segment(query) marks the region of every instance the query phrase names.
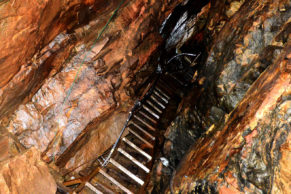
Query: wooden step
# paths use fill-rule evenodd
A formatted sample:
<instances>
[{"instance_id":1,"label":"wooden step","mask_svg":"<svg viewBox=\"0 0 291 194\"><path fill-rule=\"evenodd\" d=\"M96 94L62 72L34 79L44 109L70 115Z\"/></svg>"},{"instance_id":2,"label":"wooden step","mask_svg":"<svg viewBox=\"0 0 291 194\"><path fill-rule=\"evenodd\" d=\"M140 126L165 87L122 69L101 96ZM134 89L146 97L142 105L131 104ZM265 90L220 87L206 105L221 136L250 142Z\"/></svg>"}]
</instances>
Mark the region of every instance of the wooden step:
<instances>
[{"instance_id":1,"label":"wooden step","mask_svg":"<svg viewBox=\"0 0 291 194\"><path fill-rule=\"evenodd\" d=\"M150 171L147 167L137 160L132 156L124 150L122 148L118 148L118 152L119 152L125 156L131 161L147 173L151 172Z\"/></svg>"},{"instance_id":2,"label":"wooden step","mask_svg":"<svg viewBox=\"0 0 291 194\"><path fill-rule=\"evenodd\" d=\"M96 194L102 194L104 193L100 191L90 183L88 182L86 182L85 185L87 187Z\"/></svg>"},{"instance_id":3,"label":"wooden step","mask_svg":"<svg viewBox=\"0 0 291 194\"><path fill-rule=\"evenodd\" d=\"M167 93L160 88L161 87L156 86L155 88L155 92L158 93L166 99L166 100L170 100L170 96L167 94L165 94Z\"/></svg>"},{"instance_id":4,"label":"wooden step","mask_svg":"<svg viewBox=\"0 0 291 194\"><path fill-rule=\"evenodd\" d=\"M154 95L151 95L150 98L154 101L163 109L164 109L167 107L159 101Z\"/></svg>"},{"instance_id":5,"label":"wooden step","mask_svg":"<svg viewBox=\"0 0 291 194\"><path fill-rule=\"evenodd\" d=\"M155 95L160 98L160 99L164 101L165 104L168 104L169 100L168 102L168 99L163 96L156 90L154 90L153 93Z\"/></svg>"},{"instance_id":6,"label":"wooden step","mask_svg":"<svg viewBox=\"0 0 291 194\"><path fill-rule=\"evenodd\" d=\"M154 111L155 110L160 114L162 114L162 110L161 110L149 100L146 100L147 105L148 103L153 109L154 107Z\"/></svg>"},{"instance_id":7,"label":"wooden step","mask_svg":"<svg viewBox=\"0 0 291 194\"><path fill-rule=\"evenodd\" d=\"M144 155L131 146L126 143L127 142L122 141L120 145L120 149L121 148L131 155L132 156L141 163L145 165L147 164L149 159ZM128 137L126 138L130 141L138 147L140 146L136 144ZM142 149L142 150L150 155L152 154L148 152Z\"/></svg>"},{"instance_id":8,"label":"wooden step","mask_svg":"<svg viewBox=\"0 0 291 194\"><path fill-rule=\"evenodd\" d=\"M115 179L108 174L102 169L100 169L99 173L100 171L100 175L101 174L109 180L123 191L126 193L131 194L133 194L133 192L132 192L121 184Z\"/></svg>"},{"instance_id":9,"label":"wooden step","mask_svg":"<svg viewBox=\"0 0 291 194\"><path fill-rule=\"evenodd\" d=\"M172 87L167 86L164 82L159 82L161 83L157 84L155 88L159 88L159 90L163 92L165 94L169 96L171 96L175 93L173 92L177 89L173 89Z\"/></svg>"},{"instance_id":10,"label":"wooden step","mask_svg":"<svg viewBox=\"0 0 291 194\"><path fill-rule=\"evenodd\" d=\"M147 122L142 119L142 118L137 115L134 115L134 118L141 122L143 124L148 128L153 131L157 130L151 125Z\"/></svg>"},{"instance_id":11,"label":"wooden step","mask_svg":"<svg viewBox=\"0 0 291 194\"><path fill-rule=\"evenodd\" d=\"M131 178L133 180L139 184L142 185L144 184L144 181L140 179L140 178L136 176L128 170L123 166L116 161L112 158L110 158L109 162L115 166L125 174Z\"/></svg>"},{"instance_id":12,"label":"wooden step","mask_svg":"<svg viewBox=\"0 0 291 194\"><path fill-rule=\"evenodd\" d=\"M138 152L144 156L148 159L148 161L152 160L152 157L147 153L133 143L125 137L122 139L126 144L127 144L133 148Z\"/></svg>"},{"instance_id":13,"label":"wooden step","mask_svg":"<svg viewBox=\"0 0 291 194\"><path fill-rule=\"evenodd\" d=\"M181 74L175 75L176 78L183 82L184 85L186 85L190 83L190 80L192 80L192 76L189 72L185 72L182 76Z\"/></svg>"},{"instance_id":14,"label":"wooden step","mask_svg":"<svg viewBox=\"0 0 291 194\"><path fill-rule=\"evenodd\" d=\"M123 166L137 176L143 180L147 175L147 173L126 156L123 154L118 150L119 148L125 151L127 153L133 158L137 161L145 166L147 166L147 161L149 160L142 155L141 155L137 152L132 147L128 145L124 142L122 142L120 146L120 147L116 149L116 155L112 158L114 159ZM128 137L127 138L135 144L135 142L131 139ZM151 155L153 153L151 152L145 151ZM133 182L133 184L136 184L136 182ZM132 188L130 187L126 186L129 188ZM138 144L135 145L139 146ZM131 151L134 150L134 152Z\"/></svg>"},{"instance_id":15,"label":"wooden step","mask_svg":"<svg viewBox=\"0 0 291 194\"><path fill-rule=\"evenodd\" d=\"M147 105L143 104L142 106L144 110L145 110L150 114L156 118L158 119L161 117L156 113Z\"/></svg>"},{"instance_id":16,"label":"wooden step","mask_svg":"<svg viewBox=\"0 0 291 194\"><path fill-rule=\"evenodd\" d=\"M188 81L192 80L193 76L193 74L189 72L187 72L185 76L187 80L190 80Z\"/></svg>"},{"instance_id":17,"label":"wooden step","mask_svg":"<svg viewBox=\"0 0 291 194\"><path fill-rule=\"evenodd\" d=\"M139 113L140 114L144 117L152 122L152 123L157 124L158 121L154 119L145 112L142 110L140 110Z\"/></svg>"},{"instance_id":18,"label":"wooden step","mask_svg":"<svg viewBox=\"0 0 291 194\"><path fill-rule=\"evenodd\" d=\"M90 183L95 187L100 190L104 193L108 194L112 194L117 193L112 190L114 188L109 188L108 185L103 184L96 180L97 177L102 176L104 175L101 175L99 172L99 174L91 179ZM104 180L104 177L101 178ZM111 184L110 186L112 186Z\"/></svg>"},{"instance_id":19,"label":"wooden step","mask_svg":"<svg viewBox=\"0 0 291 194\"><path fill-rule=\"evenodd\" d=\"M132 125L138 129L146 135L153 140L155 140L155 137L148 132L139 125L137 124L136 124L133 120ZM130 125L129 127L131 127Z\"/></svg>"},{"instance_id":20,"label":"wooden step","mask_svg":"<svg viewBox=\"0 0 291 194\"><path fill-rule=\"evenodd\" d=\"M138 138L140 140L146 144L151 148L153 149L154 146L149 142L138 134L133 130L129 128L128 127L128 131Z\"/></svg>"},{"instance_id":21,"label":"wooden step","mask_svg":"<svg viewBox=\"0 0 291 194\"><path fill-rule=\"evenodd\" d=\"M99 172L98 173L98 174L91 179L90 182L93 185L99 190L104 193L107 194L124 193L124 191L119 187ZM120 182L118 178L115 178L120 184L124 186L130 190L132 190L127 187L127 185ZM104 171L110 176L114 179L114 178L105 168L101 169Z\"/></svg>"},{"instance_id":22,"label":"wooden step","mask_svg":"<svg viewBox=\"0 0 291 194\"><path fill-rule=\"evenodd\" d=\"M154 106L160 110L162 111L160 112L162 112L166 109L162 107L159 103L159 101L154 100L151 98L149 98L148 101L150 101ZM163 113L158 113L161 114Z\"/></svg>"}]
</instances>

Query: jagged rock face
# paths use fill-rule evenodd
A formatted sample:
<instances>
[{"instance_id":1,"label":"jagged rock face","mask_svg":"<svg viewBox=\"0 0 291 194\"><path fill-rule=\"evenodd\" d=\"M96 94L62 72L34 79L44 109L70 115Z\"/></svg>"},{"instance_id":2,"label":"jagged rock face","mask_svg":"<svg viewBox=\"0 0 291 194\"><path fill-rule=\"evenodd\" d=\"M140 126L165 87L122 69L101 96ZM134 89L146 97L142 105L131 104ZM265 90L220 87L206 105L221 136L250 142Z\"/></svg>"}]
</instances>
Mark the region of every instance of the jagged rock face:
<instances>
[{"instance_id":1,"label":"jagged rock face","mask_svg":"<svg viewBox=\"0 0 291 194\"><path fill-rule=\"evenodd\" d=\"M205 65L200 68L198 75L202 91L196 103L192 102L187 106L183 105L185 110L192 108L189 114L181 113L179 117L186 121L193 116L192 120L196 126L200 126L204 132L200 139L193 138L193 144L186 155L182 160L173 179L173 190L187 192L191 191L200 192L238 193L243 192L268 193L288 193L290 189L290 166L286 163L290 155L290 146L288 140L290 136L290 91L291 87L290 66L290 29L291 1L232 1L228 6L222 1L211 4L207 27L205 33L209 35L208 42L211 46L205 60ZM178 122L177 130L182 127L185 131L194 129ZM200 117L202 121L196 120Z\"/></svg>"},{"instance_id":2,"label":"jagged rock face","mask_svg":"<svg viewBox=\"0 0 291 194\"><path fill-rule=\"evenodd\" d=\"M17 193L29 194L32 193L39 193L56 194L57 186L45 163L41 161L40 152L34 148L31 149L21 154L14 157L7 161L0 163L0 193L10 194Z\"/></svg>"},{"instance_id":3,"label":"jagged rock face","mask_svg":"<svg viewBox=\"0 0 291 194\"><path fill-rule=\"evenodd\" d=\"M291 14L288 10L290 7L290 2L286 1L276 1L267 6L263 3L257 6L255 2L246 2L241 8L238 14L233 16L231 19L220 33L215 41L215 46L212 50L206 64L207 74L219 74L219 78L215 84L215 88L219 102L227 112L231 111L243 97L250 86L269 65L275 63L276 60L281 53L288 39L289 25ZM244 17L239 17L240 15L244 15ZM255 10L250 12L249 10ZM220 64L223 64L223 68Z\"/></svg>"},{"instance_id":4,"label":"jagged rock face","mask_svg":"<svg viewBox=\"0 0 291 194\"><path fill-rule=\"evenodd\" d=\"M197 117L192 117L194 116L190 113L189 109L184 109L183 112L178 115L168 128L166 133L164 135L167 141L165 144L164 149L164 153L170 160L171 165L176 166L178 165L178 163L188 149L193 143L196 140L200 137L201 131L199 130L201 130L200 126L197 126L196 123L200 123L197 121Z\"/></svg>"},{"instance_id":5,"label":"jagged rock face","mask_svg":"<svg viewBox=\"0 0 291 194\"><path fill-rule=\"evenodd\" d=\"M40 3L33 2L23 5L18 1L1 3L2 11L8 16L9 10L20 9L24 14L21 24L17 28L13 25L7 26L7 30L11 31L8 36L0 36L7 47L2 49L3 58L1 68L6 68L8 64L14 64L18 61L17 65L8 67L6 73L10 76L9 80L3 77L0 81L2 88L1 114L4 116L1 122L27 149L35 145L42 153L42 158L48 162L53 161L61 167L73 168L82 164L87 163L106 150L116 139L126 119L128 110L132 105L139 91L138 88L146 81L146 77L154 71L155 64L147 62L162 42L158 32L158 26L180 1L151 1L145 0L125 1L118 11L116 16L112 18L102 36L97 40L96 39L121 1L107 2L101 1L47 1ZM18 41L14 40L8 45L9 36L20 37ZM10 52L16 52L12 60ZM14 113L14 107L21 104ZM15 32L24 29L21 34ZM19 46L23 43L25 47Z\"/></svg>"},{"instance_id":6,"label":"jagged rock face","mask_svg":"<svg viewBox=\"0 0 291 194\"><path fill-rule=\"evenodd\" d=\"M214 131L212 134L200 139L193 147L181 164L177 173L176 182L179 178L183 179L182 185L178 189L184 191L190 190L198 191L204 188L204 192L213 188L220 193L225 193L229 192L234 193L245 192L268 193L285 193L289 191L290 185L290 165L286 164L286 160L290 160L290 149L288 140L290 137L290 85L290 75L284 74L282 79L278 80L277 85L272 88L272 96L268 94L257 111L251 109L245 112L248 118L239 118L235 115L230 115L230 119L220 131ZM250 98L256 98L259 92L255 92L255 95L246 95ZM183 170L185 164L187 167L187 173L180 174ZM239 111L246 107L241 107L234 111ZM254 112L255 116L251 116L252 112ZM189 164L193 170L189 170ZM253 99L254 104L258 103Z\"/></svg>"},{"instance_id":7,"label":"jagged rock face","mask_svg":"<svg viewBox=\"0 0 291 194\"><path fill-rule=\"evenodd\" d=\"M5 0L0 2L0 39L1 43L0 50L0 70L1 74L0 83L1 92L0 93L0 108L1 106L0 118L7 113L11 112L22 102L25 97L34 92L39 88L43 80L45 80L52 68L51 64L46 63L43 61L39 63L31 59L58 34L67 28L78 24L78 16L84 6L91 6L95 1L88 0L84 1L79 0L69 1L48 0L42 1L35 1ZM67 51L60 51L60 54Z\"/></svg>"},{"instance_id":8,"label":"jagged rock face","mask_svg":"<svg viewBox=\"0 0 291 194\"><path fill-rule=\"evenodd\" d=\"M254 2L232 1L229 3L217 2L213 2L209 12L209 17L205 32L208 39L206 43L209 50L205 60L205 65L200 68L199 77L199 82L206 92L202 94L199 110L209 115L207 122L209 128L214 122L212 118L217 117L217 113L223 112L228 113L232 111L241 100L252 84L269 65L274 63L284 48L288 39L288 35L290 31L290 13L289 9L290 3L289 1L274 2L270 3L266 1L259 4Z\"/></svg>"},{"instance_id":9,"label":"jagged rock face","mask_svg":"<svg viewBox=\"0 0 291 194\"><path fill-rule=\"evenodd\" d=\"M71 60L63 69L63 70L45 82L29 103L20 106L16 112L14 117L7 129L12 133L16 135L22 144L26 147L37 146L42 152L45 151L50 142L59 131L61 131L63 138L61 147L54 149L61 149L57 152L63 151L71 144L82 130L86 127L89 122L112 109L115 105L112 92L113 88L109 80L104 79L100 76L96 76L97 72L94 68L94 64L87 64L82 66L78 66L83 60L82 56L87 55L86 62L88 63L93 59L89 56L96 56L95 46L89 54L81 51L75 56ZM71 89L71 85L78 71L80 72L77 83ZM71 91L70 96L66 92Z\"/></svg>"}]
</instances>

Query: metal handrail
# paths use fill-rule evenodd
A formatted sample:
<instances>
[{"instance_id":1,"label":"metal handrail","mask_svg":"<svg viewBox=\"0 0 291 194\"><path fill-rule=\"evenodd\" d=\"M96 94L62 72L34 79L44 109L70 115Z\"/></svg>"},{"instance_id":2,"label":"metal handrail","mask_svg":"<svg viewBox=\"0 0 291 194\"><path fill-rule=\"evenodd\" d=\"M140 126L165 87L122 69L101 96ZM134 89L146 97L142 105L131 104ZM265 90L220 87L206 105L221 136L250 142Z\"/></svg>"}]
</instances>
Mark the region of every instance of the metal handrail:
<instances>
[{"instance_id":1,"label":"metal handrail","mask_svg":"<svg viewBox=\"0 0 291 194\"><path fill-rule=\"evenodd\" d=\"M108 164L111 157L116 149L116 148L119 143L122 136L125 131L126 127L127 129L128 124L136 110L138 110L146 100L153 92L153 86L155 86L160 75L158 75L155 80L151 83L153 83L151 86L142 98L141 100L138 100L135 102L133 107L129 113L129 115L118 137L116 141L112 147L108 155L104 161L101 165L102 166L106 166ZM158 71L157 73L159 73Z\"/></svg>"},{"instance_id":2,"label":"metal handrail","mask_svg":"<svg viewBox=\"0 0 291 194\"><path fill-rule=\"evenodd\" d=\"M106 166L108 163L110 159L118 144L120 140L120 139L124 132L129 122L132 117L134 110L135 108L140 106L140 102L138 100L135 104L135 105L129 113L129 115L119 135L119 136L114 144L111 149L109 153L109 154L101 165L102 166Z\"/></svg>"},{"instance_id":3,"label":"metal handrail","mask_svg":"<svg viewBox=\"0 0 291 194\"><path fill-rule=\"evenodd\" d=\"M198 54L186 53L181 53L179 54L178 54L174 56L169 60L168 60L166 64L168 64L173 60L178 57L183 56L189 56L196 57L197 55Z\"/></svg>"}]
</instances>

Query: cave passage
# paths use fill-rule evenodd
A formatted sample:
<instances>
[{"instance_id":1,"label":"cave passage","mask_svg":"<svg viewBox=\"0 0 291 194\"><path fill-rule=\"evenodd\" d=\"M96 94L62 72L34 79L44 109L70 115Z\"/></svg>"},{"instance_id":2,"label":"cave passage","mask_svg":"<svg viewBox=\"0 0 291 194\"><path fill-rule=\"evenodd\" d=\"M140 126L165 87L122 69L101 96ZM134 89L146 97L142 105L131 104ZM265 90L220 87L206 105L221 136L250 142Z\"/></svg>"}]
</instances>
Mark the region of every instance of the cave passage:
<instances>
[{"instance_id":1,"label":"cave passage","mask_svg":"<svg viewBox=\"0 0 291 194\"><path fill-rule=\"evenodd\" d=\"M38 1L5 0L0 3L0 194L33 193L89 193L235 193L289 193L290 189L291 87L291 35L291 0L169 0L85 0L63 1L56 0Z\"/></svg>"}]
</instances>

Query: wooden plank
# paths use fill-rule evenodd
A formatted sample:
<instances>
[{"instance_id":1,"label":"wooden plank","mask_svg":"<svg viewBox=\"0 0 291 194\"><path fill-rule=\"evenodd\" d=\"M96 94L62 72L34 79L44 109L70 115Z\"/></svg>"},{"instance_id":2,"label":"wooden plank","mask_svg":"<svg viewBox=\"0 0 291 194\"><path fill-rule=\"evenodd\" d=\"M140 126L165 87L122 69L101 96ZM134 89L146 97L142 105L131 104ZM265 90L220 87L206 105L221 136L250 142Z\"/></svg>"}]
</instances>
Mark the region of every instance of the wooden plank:
<instances>
[{"instance_id":1,"label":"wooden plank","mask_svg":"<svg viewBox=\"0 0 291 194\"><path fill-rule=\"evenodd\" d=\"M146 100L147 103L158 112L161 114L162 114L162 110L161 110L156 106L149 100Z\"/></svg>"},{"instance_id":2,"label":"wooden plank","mask_svg":"<svg viewBox=\"0 0 291 194\"><path fill-rule=\"evenodd\" d=\"M168 99L163 96L156 90L154 90L153 93L161 99L162 99L167 105L169 101L168 100Z\"/></svg>"},{"instance_id":3,"label":"wooden plank","mask_svg":"<svg viewBox=\"0 0 291 194\"><path fill-rule=\"evenodd\" d=\"M154 101L163 109L167 108L165 106L165 105L162 104L157 98L152 95L149 97Z\"/></svg>"},{"instance_id":4,"label":"wooden plank","mask_svg":"<svg viewBox=\"0 0 291 194\"><path fill-rule=\"evenodd\" d=\"M100 171L100 175L101 174L109 180L118 187L125 192L129 194L133 194L133 192L132 192L121 184L116 180L108 174L102 169L100 169L99 173Z\"/></svg>"},{"instance_id":5,"label":"wooden plank","mask_svg":"<svg viewBox=\"0 0 291 194\"><path fill-rule=\"evenodd\" d=\"M143 155L147 158L148 158L148 162L149 161L153 158L151 156L137 146L125 137L122 139L122 140L133 148L137 151Z\"/></svg>"},{"instance_id":6,"label":"wooden plank","mask_svg":"<svg viewBox=\"0 0 291 194\"><path fill-rule=\"evenodd\" d=\"M112 164L122 171L122 172L128 176L133 180L139 184L142 185L144 184L144 181L142 180L127 169L112 158L109 159L111 160L109 160L111 164Z\"/></svg>"},{"instance_id":7,"label":"wooden plank","mask_svg":"<svg viewBox=\"0 0 291 194\"><path fill-rule=\"evenodd\" d=\"M154 119L148 115L142 110L140 110L139 113L146 118L155 124L157 124L157 120Z\"/></svg>"},{"instance_id":8,"label":"wooden plank","mask_svg":"<svg viewBox=\"0 0 291 194\"><path fill-rule=\"evenodd\" d=\"M151 172L150 171L146 166L141 163L128 153L124 150L122 148L118 148L118 151L125 156L135 164L145 171L147 173Z\"/></svg>"},{"instance_id":9,"label":"wooden plank","mask_svg":"<svg viewBox=\"0 0 291 194\"><path fill-rule=\"evenodd\" d=\"M100 191L91 184L92 183L86 182L85 185L87 187L96 194L102 194L104 193Z\"/></svg>"},{"instance_id":10,"label":"wooden plank","mask_svg":"<svg viewBox=\"0 0 291 194\"><path fill-rule=\"evenodd\" d=\"M149 146L149 147L153 149L154 146L149 142L138 134L133 130L129 128L128 129L130 133L131 133L143 142Z\"/></svg>"},{"instance_id":11,"label":"wooden plank","mask_svg":"<svg viewBox=\"0 0 291 194\"><path fill-rule=\"evenodd\" d=\"M160 87L156 86L155 88L155 92L156 90L158 94L159 93L163 96L168 100L170 100L170 96L165 93Z\"/></svg>"},{"instance_id":12,"label":"wooden plank","mask_svg":"<svg viewBox=\"0 0 291 194\"><path fill-rule=\"evenodd\" d=\"M133 121L132 124L141 131L153 140L155 140L155 137L148 132L140 126Z\"/></svg>"},{"instance_id":13,"label":"wooden plank","mask_svg":"<svg viewBox=\"0 0 291 194\"><path fill-rule=\"evenodd\" d=\"M156 118L158 119L161 117L159 115L153 112L150 108L149 106L148 108L148 106L144 104L142 105L144 110L145 110Z\"/></svg>"},{"instance_id":14,"label":"wooden plank","mask_svg":"<svg viewBox=\"0 0 291 194\"><path fill-rule=\"evenodd\" d=\"M155 128L145 121L140 117L138 115L134 115L134 119L135 118L142 123L151 130L153 131L157 130Z\"/></svg>"}]
</instances>

